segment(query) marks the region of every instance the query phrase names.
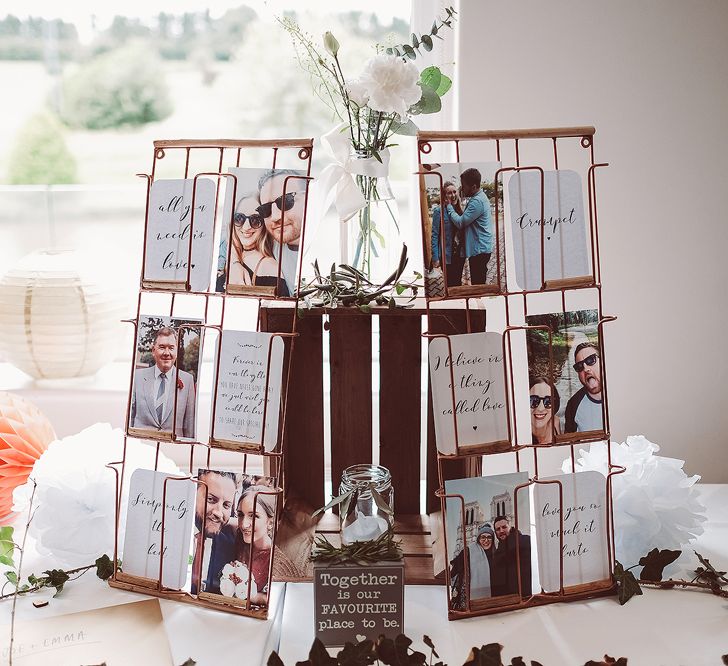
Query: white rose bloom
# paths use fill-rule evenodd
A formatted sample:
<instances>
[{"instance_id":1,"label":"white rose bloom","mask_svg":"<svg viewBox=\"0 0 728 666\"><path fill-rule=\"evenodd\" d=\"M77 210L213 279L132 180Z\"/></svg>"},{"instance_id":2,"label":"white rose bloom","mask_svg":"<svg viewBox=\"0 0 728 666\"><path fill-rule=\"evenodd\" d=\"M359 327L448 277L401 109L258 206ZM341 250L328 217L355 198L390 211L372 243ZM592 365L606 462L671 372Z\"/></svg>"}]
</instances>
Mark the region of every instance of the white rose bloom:
<instances>
[{"instance_id":1,"label":"white rose bloom","mask_svg":"<svg viewBox=\"0 0 728 666\"><path fill-rule=\"evenodd\" d=\"M388 113L396 112L401 118L405 117L410 106L418 102L421 97L421 90L418 85L419 75L417 67L410 61L405 62L399 57L391 55L377 55L368 61L358 82L365 88L369 95L368 105L373 110Z\"/></svg>"},{"instance_id":2,"label":"white rose bloom","mask_svg":"<svg viewBox=\"0 0 728 666\"><path fill-rule=\"evenodd\" d=\"M369 94L365 86L360 79L356 79L349 82L346 86L346 90L350 100L354 102L358 107L365 107L369 100Z\"/></svg>"}]
</instances>

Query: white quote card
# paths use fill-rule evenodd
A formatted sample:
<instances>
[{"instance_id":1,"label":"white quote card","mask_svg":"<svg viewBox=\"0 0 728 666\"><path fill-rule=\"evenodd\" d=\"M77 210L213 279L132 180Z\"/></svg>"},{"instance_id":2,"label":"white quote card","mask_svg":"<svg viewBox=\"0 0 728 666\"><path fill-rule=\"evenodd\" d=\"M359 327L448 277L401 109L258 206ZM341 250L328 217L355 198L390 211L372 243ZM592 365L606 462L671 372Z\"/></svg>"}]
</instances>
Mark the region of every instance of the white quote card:
<instances>
[{"instance_id":1,"label":"white quote card","mask_svg":"<svg viewBox=\"0 0 728 666\"><path fill-rule=\"evenodd\" d=\"M123 569L124 573L155 579L159 577L162 529L164 480L173 475L146 469L138 469L133 472L130 482L123 553ZM172 480L167 483L164 516L164 565L161 584L170 588L181 589L186 583L190 543L195 507L196 485L192 480Z\"/></svg>"},{"instance_id":2,"label":"white quote card","mask_svg":"<svg viewBox=\"0 0 728 666\"><path fill-rule=\"evenodd\" d=\"M199 178L196 185L194 223L192 228L192 204L194 179L177 179L157 180L152 183L150 194L144 280L182 282L186 281L189 252L190 232L192 236L192 267L190 273L192 291L205 291L209 288L212 263L215 203L216 186L210 178Z\"/></svg>"},{"instance_id":3,"label":"white quote card","mask_svg":"<svg viewBox=\"0 0 728 666\"><path fill-rule=\"evenodd\" d=\"M536 290L541 288L541 227L544 227L544 280L551 280L590 275L587 239L587 228L584 212L581 177L577 172L569 170L544 171L544 210L543 221L541 214L541 177L539 171L524 171L513 174L507 182L515 263L515 278L519 288L525 290Z\"/></svg>"},{"instance_id":4,"label":"white quote card","mask_svg":"<svg viewBox=\"0 0 728 666\"><path fill-rule=\"evenodd\" d=\"M563 583L565 587L604 580L609 577L609 565L607 549L606 510L606 478L597 471L586 471L580 473L557 476L541 479L545 481L558 480L562 483L564 528L563 533ZM558 591L560 566L559 549L560 515L559 492L557 484L534 484L534 501L541 584L545 592Z\"/></svg>"},{"instance_id":5,"label":"white quote card","mask_svg":"<svg viewBox=\"0 0 728 666\"><path fill-rule=\"evenodd\" d=\"M437 449L444 454L456 453L453 407L457 420L458 443L462 447L500 442L508 439L502 336L494 331L450 336L452 358L450 355L446 338L434 338L429 345L429 356ZM451 366L453 370L455 405L452 396Z\"/></svg>"},{"instance_id":6,"label":"white quote card","mask_svg":"<svg viewBox=\"0 0 728 666\"><path fill-rule=\"evenodd\" d=\"M217 398L214 417L214 439L231 441L243 444L259 445L263 436L263 413L265 408L265 436L264 447L267 452L274 449L277 442L284 352L284 344L282 339L269 333L226 330L222 332L220 367L217 388ZM267 376L268 360L270 349L270 365ZM266 379L268 384L267 396L265 395Z\"/></svg>"}]
</instances>

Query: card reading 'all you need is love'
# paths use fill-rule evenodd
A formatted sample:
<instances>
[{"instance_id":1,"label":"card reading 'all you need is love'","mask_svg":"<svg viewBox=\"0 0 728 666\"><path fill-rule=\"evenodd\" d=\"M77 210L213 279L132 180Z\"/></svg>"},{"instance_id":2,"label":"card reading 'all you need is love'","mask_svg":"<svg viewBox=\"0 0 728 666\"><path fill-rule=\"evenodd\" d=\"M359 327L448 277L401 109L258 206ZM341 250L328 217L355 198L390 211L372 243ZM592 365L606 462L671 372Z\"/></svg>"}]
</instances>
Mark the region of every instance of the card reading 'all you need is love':
<instances>
[{"instance_id":1,"label":"card reading 'all you need is love'","mask_svg":"<svg viewBox=\"0 0 728 666\"><path fill-rule=\"evenodd\" d=\"M490 444L495 448L508 447L506 399L502 336L494 332L483 332L432 339L429 348L429 357L432 382L432 392L437 448L443 454L456 454L456 440L453 413L457 422L457 441L460 447L466 448Z\"/></svg>"},{"instance_id":2,"label":"card reading 'all you need is love'","mask_svg":"<svg viewBox=\"0 0 728 666\"><path fill-rule=\"evenodd\" d=\"M590 272L587 239L587 226L585 221L581 177L577 172L569 170L543 171L543 212L541 208L542 183L540 171L523 171L511 175L507 183L509 198L515 265L515 278L518 287L523 290L539 290L542 286L542 261L541 248L543 227L543 278L545 282L587 276Z\"/></svg>"},{"instance_id":3,"label":"card reading 'all you need is love'","mask_svg":"<svg viewBox=\"0 0 728 666\"><path fill-rule=\"evenodd\" d=\"M243 331L225 330L222 334L220 362L214 418L214 440L254 447L263 443L266 451L274 449L277 444L284 350L283 339L272 334ZM266 430L263 434L263 422Z\"/></svg>"},{"instance_id":4,"label":"card reading 'all you need is love'","mask_svg":"<svg viewBox=\"0 0 728 666\"><path fill-rule=\"evenodd\" d=\"M539 561L540 581L545 592L559 591L560 585L560 559L563 558L563 586L567 587L581 584L608 580L610 575L607 544L606 503L606 478L597 471L586 471L581 473L562 475L541 479L545 482L557 481L561 484L562 504L559 495L559 486L555 483L538 483L534 489L534 500ZM563 548L560 538L563 517Z\"/></svg>"},{"instance_id":5,"label":"card reading 'all you need is love'","mask_svg":"<svg viewBox=\"0 0 728 666\"><path fill-rule=\"evenodd\" d=\"M170 288L183 285L187 278L190 252L190 236L192 240L190 283L193 291L205 291L209 288L212 266L213 242L216 188L212 179L200 178L196 181L193 210L193 197L194 179L165 179L153 181L150 189L143 283Z\"/></svg>"},{"instance_id":6,"label":"card reading 'all you need is love'","mask_svg":"<svg viewBox=\"0 0 728 666\"><path fill-rule=\"evenodd\" d=\"M195 507L196 486L194 481L174 479L168 481L164 498L165 480L174 475L147 469L136 469L132 475L130 482L129 496L123 554L123 567L124 573L157 580L159 576L160 555L163 559L162 585L179 590L186 582L190 543ZM162 544L163 515L164 519L164 544Z\"/></svg>"}]
</instances>

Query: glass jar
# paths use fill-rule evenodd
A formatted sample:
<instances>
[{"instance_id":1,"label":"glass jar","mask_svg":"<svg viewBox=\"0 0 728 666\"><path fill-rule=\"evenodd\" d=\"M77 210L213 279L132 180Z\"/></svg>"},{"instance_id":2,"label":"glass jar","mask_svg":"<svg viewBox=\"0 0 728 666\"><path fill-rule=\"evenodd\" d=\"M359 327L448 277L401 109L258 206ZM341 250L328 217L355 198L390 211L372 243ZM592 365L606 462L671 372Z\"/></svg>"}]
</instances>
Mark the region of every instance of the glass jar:
<instances>
[{"instance_id":1,"label":"glass jar","mask_svg":"<svg viewBox=\"0 0 728 666\"><path fill-rule=\"evenodd\" d=\"M369 464L361 464L348 467L343 471L339 489L339 496L353 490L354 494L346 512L340 511L341 544L349 544L358 541L374 540L394 525L394 491L389 470L382 466ZM370 489L370 482L393 513L387 513L379 507Z\"/></svg>"}]
</instances>

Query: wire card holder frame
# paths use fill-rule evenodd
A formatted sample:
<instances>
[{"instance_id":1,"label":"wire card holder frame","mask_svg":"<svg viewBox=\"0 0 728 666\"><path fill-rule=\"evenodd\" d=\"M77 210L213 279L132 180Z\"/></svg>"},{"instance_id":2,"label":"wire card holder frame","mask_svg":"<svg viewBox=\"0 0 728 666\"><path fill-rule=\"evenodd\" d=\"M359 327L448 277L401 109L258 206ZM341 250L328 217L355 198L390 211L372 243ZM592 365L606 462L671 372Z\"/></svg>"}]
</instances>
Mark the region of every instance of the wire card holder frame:
<instances>
[{"instance_id":1,"label":"wire card holder frame","mask_svg":"<svg viewBox=\"0 0 728 666\"><path fill-rule=\"evenodd\" d=\"M234 204L226 221L218 213L221 183L231 183L235 203L238 183L236 175L222 172L225 166L239 167L243 150L272 150L271 169L276 169L281 155L301 161L305 175L287 174L284 180L282 198L295 180L311 182L312 138L297 139L205 140L155 140L151 174L139 174L147 183L143 260L135 319L124 320L134 327L134 359L143 301L150 294L169 295L169 317L183 318L177 311L192 299L204 299L204 315L201 322L194 320L179 326L177 332L179 346L186 330L200 329L201 353L205 330L217 331L211 425L207 442L181 436L177 429L178 391L174 392L171 431L156 431L129 427L134 386L134 362L131 367L122 460L107 465L115 472L116 502L114 558L116 568L108 583L113 587L242 615L266 619L270 597L270 584L264 605L251 602L252 573L248 580L246 599L241 599L200 591L196 594L162 585L165 558L160 557L158 577L147 578L124 573L119 566L119 535L125 474L128 437L154 441L156 447L154 471L158 471L161 442L189 447L189 464L186 473L166 478L163 484L160 552L164 552L164 536L167 513L166 501L168 484L183 481L193 481L198 488L203 487L205 504L208 497L208 487L204 479L195 477L194 466L200 467L202 458L206 469L215 469L215 452L226 450L225 469L238 468L242 474L248 474L248 455L262 456L264 473L277 479L277 487L254 493L251 530L255 534L255 517L260 495L274 495L276 509L271 532L272 554L269 560L268 581L272 580L278 522L282 509L286 481L283 477L283 447L291 363L297 332L297 310L305 242L308 186L305 190L297 263L296 290L291 296L279 296L276 287L230 285L230 270L226 271L224 291L214 291L215 285L206 291L193 291L191 283L192 260L188 261L185 280L150 280L145 278L150 209L150 194L159 162L167 157L168 152L181 153L184 163L182 178L189 179L191 159L214 157L212 167L194 172L189 224L187 258L193 257L197 180L203 176L217 179L213 218L214 227L227 223L227 268L231 264ZM269 396L271 362L274 340L279 337L284 344L281 390L275 446L266 448L266 437L268 400L263 401L260 442L233 441L216 435L215 424L221 361L221 347L226 325L226 301L237 298L257 299L256 333L261 331L261 308L265 297L268 308L278 301L287 301L293 305L290 332L270 334L267 351L265 383L262 395ZM200 554L194 561L193 580L202 580L205 541L203 528L194 539ZM281 280L282 262L278 262L277 281ZM250 562L255 558L255 544L251 543ZM282 248L283 227L281 223L279 241ZM237 461L233 466L229 462L231 452ZM284 151L294 151L294 158Z\"/></svg>"},{"instance_id":2,"label":"wire card holder frame","mask_svg":"<svg viewBox=\"0 0 728 666\"><path fill-rule=\"evenodd\" d=\"M447 264L442 260L445 288L443 296L426 296L427 330L423 335L426 339L445 338L452 359L452 337L445 333L432 333L432 317L439 311L430 304L445 301L464 300L467 333L473 332L471 321L471 299L488 298L479 306L485 310L485 330L488 330L488 311L501 307L504 315L503 346L507 439L461 446L458 430L454 371L450 364L450 384L455 446L455 454L437 453L438 480L443 522L441 543L444 550L445 574L447 584L448 616L451 620L553 603L615 594L614 565L614 528L612 498L612 477L625 469L612 463L603 330L603 325L616 317L603 315L595 170L609 165L594 161L594 127L557 128L454 132L418 132L418 172L421 187L423 259L428 256L424 186L425 176L438 177L440 189L440 210L445 210L442 174L423 165L423 158L430 154L434 143L454 143L456 161L460 163L460 148L462 142L486 142L495 145L496 160L500 163L506 145L513 148L514 165L501 165L495 174L495 248L497 267L495 284L459 287L454 291L447 287ZM513 455L514 471L520 472L525 465L522 456L531 454L533 476L514 489L514 529L518 531L519 521L517 496L534 486L550 484L558 486L560 531L559 589L554 592L524 590L521 578L521 552L516 538L516 563L518 594L473 600L468 597L463 608L454 608L447 536L447 500L455 500L460 506L460 526L466 526L466 501L462 494L446 494L445 487L449 461L457 460L468 461L469 476L481 476L488 455L509 452ZM548 334L548 375L553 378L554 364L552 332L548 326L523 325L533 301L542 301L547 293L561 294L561 313L567 313L567 295L588 289L587 296L596 293L602 389L602 430L562 434L557 432L556 421L552 419L552 443L538 444L532 441L530 432L524 435L518 428L514 374L514 333L542 329ZM539 476L539 455L546 448L570 446L571 474L576 473L575 446L581 444L606 441L608 466L606 477L605 537L610 576L604 580L564 587L564 497L562 483L556 479L542 480ZM559 144L575 139L588 154L587 181L588 215L591 262L591 274L547 281L545 273L545 209L544 176L545 168L559 169ZM500 177L504 174L534 171L540 175L540 288L513 290L502 279L501 262L505 260L499 206ZM525 141L551 141L554 166L521 163L521 143ZM442 258L446 257L445 215L440 215L440 250ZM464 587L469 590L470 576L468 558L464 557Z\"/></svg>"}]
</instances>

